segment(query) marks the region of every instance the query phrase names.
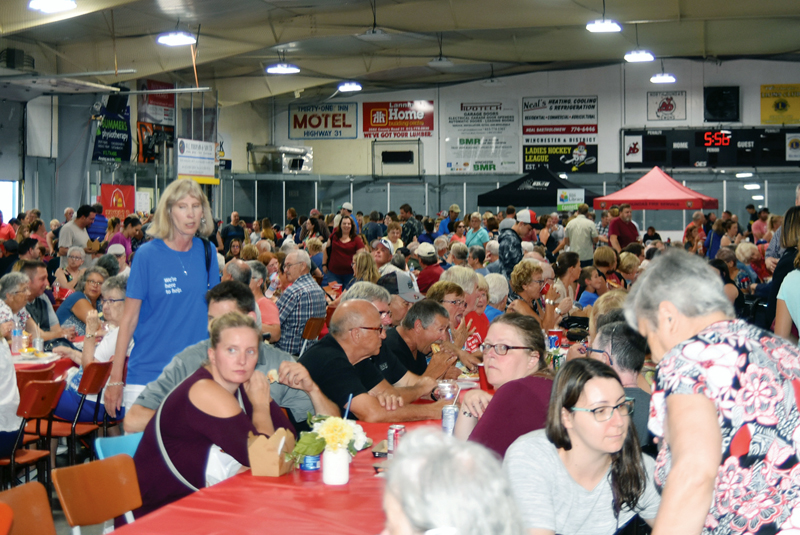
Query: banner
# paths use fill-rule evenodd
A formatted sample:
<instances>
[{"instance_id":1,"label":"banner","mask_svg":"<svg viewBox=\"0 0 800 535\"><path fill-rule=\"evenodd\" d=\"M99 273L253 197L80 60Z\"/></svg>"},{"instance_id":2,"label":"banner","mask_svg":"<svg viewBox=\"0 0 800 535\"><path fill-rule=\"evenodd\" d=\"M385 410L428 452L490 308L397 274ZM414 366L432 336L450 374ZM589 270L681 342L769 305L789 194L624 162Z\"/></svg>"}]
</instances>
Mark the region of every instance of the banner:
<instances>
[{"instance_id":1,"label":"banner","mask_svg":"<svg viewBox=\"0 0 800 535\"><path fill-rule=\"evenodd\" d=\"M123 113L118 115L106 111L102 123L97 127L92 159L93 161L114 162L129 162L131 158L131 139L130 116L130 107L126 106Z\"/></svg>"},{"instance_id":2,"label":"banner","mask_svg":"<svg viewBox=\"0 0 800 535\"><path fill-rule=\"evenodd\" d=\"M625 163L642 163L643 159L643 135L625 135L624 138L623 150L624 160Z\"/></svg>"},{"instance_id":3,"label":"banner","mask_svg":"<svg viewBox=\"0 0 800 535\"><path fill-rule=\"evenodd\" d=\"M585 190L581 188L579 189L557 189L557 211L568 211L577 210L578 206L585 202Z\"/></svg>"},{"instance_id":4,"label":"banner","mask_svg":"<svg viewBox=\"0 0 800 535\"><path fill-rule=\"evenodd\" d=\"M358 103L336 103L334 104L312 105L289 105L289 139L356 139L358 123Z\"/></svg>"},{"instance_id":5,"label":"banner","mask_svg":"<svg viewBox=\"0 0 800 535\"><path fill-rule=\"evenodd\" d=\"M162 125L175 126L175 93L164 93L162 94L145 94L139 95L138 102L138 121ZM174 84L147 79L139 82L138 86L141 91L155 90L174 89Z\"/></svg>"},{"instance_id":6,"label":"banner","mask_svg":"<svg viewBox=\"0 0 800 535\"><path fill-rule=\"evenodd\" d=\"M109 219L116 217L123 221L129 215L135 211L136 197L136 193L134 187L129 185L124 185L102 184L99 200L103 207L103 214Z\"/></svg>"},{"instance_id":7,"label":"banner","mask_svg":"<svg viewBox=\"0 0 800 535\"><path fill-rule=\"evenodd\" d=\"M478 103L454 102L449 105L443 126L445 144L446 170L447 174L500 173L518 173L520 168L519 161L520 148L518 130L519 118L514 105L509 101L479 102Z\"/></svg>"},{"instance_id":8,"label":"banner","mask_svg":"<svg viewBox=\"0 0 800 535\"><path fill-rule=\"evenodd\" d=\"M178 144L177 171L178 179L192 179L203 184L210 184L219 185L219 179L215 177L215 169L217 152L215 143L209 142L197 141L178 138Z\"/></svg>"},{"instance_id":9,"label":"banner","mask_svg":"<svg viewBox=\"0 0 800 535\"><path fill-rule=\"evenodd\" d=\"M761 85L761 124L800 124L800 85L794 84L781 84L777 85Z\"/></svg>"},{"instance_id":10,"label":"banner","mask_svg":"<svg viewBox=\"0 0 800 535\"><path fill-rule=\"evenodd\" d=\"M174 143L174 126L155 125L151 123L137 122L137 130L139 145L137 160L140 163L150 163L155 161L156 149L160 151L164 141L171 147Z\"/></svg>"},{"instance_id":11,"label":"banner","mask_svg":"<svg viewBox=\"0 0 800 535\"><path fill-rule=\"evenodd\" d=\"M686 120L686 91L668 91L666 92L647 92L647 121L653 121L676 120Z\"/></svg>"},{"instance_id":12,"label":"banner","mask_svg":"<svg viewBox=\"0 0 800 535\"><path fill-rule=\"evenodd\" d=\"M147 214L151 209L151 199L150 192L146 191L141 192L137 191L135 198L135 204L136 212L139 212Z\"/></svg>"},{"instance_id":13,"label":"banner","mask_svg":"<svg viewBox=\"0 0 800 535\"><path fill-rule=\"evenodd\" d=\"M598 102L597 96L582 96L578 97L533 97L523 98L522 122L523 132L523 172L529 172L539 167L546 167L555 172L573 172L596 173L598 149L597 142L598 120L597 112Z\"/></svg>"},{"instance_id":14,"label":"banner","mask_svg":"<svg viewBox=\"0 0 800 535\"><path fill-rule=\"evenodd\" d=\"M363 121L362 130L365 138L408 138L431 137L434 129L434 101L393 101L391 102L363 102Z\"/></svg>"},{"instance_id":15,"label":"banner","mask_svg":"<svg viewBox=\"0 0 800 535\"><path fill-rule=\"evenodd\" d=\"M800 132L796 133L786 133L786 161L800 161Z\"/></svg>"}]
</instances>

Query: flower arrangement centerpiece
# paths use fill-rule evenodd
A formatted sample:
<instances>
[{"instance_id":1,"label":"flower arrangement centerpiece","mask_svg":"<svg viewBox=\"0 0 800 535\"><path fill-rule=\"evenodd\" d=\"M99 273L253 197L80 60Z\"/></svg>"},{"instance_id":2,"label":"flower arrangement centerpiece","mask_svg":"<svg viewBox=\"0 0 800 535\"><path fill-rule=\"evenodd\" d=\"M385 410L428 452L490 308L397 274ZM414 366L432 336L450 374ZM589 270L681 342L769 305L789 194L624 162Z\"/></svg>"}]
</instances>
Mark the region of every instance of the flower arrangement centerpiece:
<instances>
[{"instance_id":1,"label":"flower arrangement centerpiece","mask_svg":"<svg viewBox=\"0 0 800 535\"><path fill-rule=\"evenodd\" d=\"M324 453L323 458L323 478L327 484L326 473L334 473L337 477L332 480L340 481L344 478L343 482L329 484L345 484L349 478L349 462L351 457L371 444L362 427L354 421L341 418L322 415L316 416L309 414L308 423L312 430L308 432L302 432L292 452L287 453L287 458L299 465L306 456L317 456Z\"/></svg>"}]
</instances>

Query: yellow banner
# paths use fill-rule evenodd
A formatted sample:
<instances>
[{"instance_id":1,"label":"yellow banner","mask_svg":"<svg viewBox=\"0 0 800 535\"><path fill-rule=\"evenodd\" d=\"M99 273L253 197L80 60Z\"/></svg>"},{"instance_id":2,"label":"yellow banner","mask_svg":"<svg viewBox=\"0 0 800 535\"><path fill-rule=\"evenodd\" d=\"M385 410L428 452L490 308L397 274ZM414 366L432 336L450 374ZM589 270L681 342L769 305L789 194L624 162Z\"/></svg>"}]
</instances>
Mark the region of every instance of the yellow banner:
<instances>
[{"instance_id":1,"label":"yellow banner","mask_svg":"<svg viewBox=\"0 0 800 535\"><path fill-rule=\"evenodd\" d=\"M220 179L212 177L202 176L183 175L179 175L177 179L190 179L195 181L201 184L219 185Z\"/></svg>"},{"instance_id":2,"label":"yellow banner","mask_svg":"<svg viewBox=\"0 0 800 535\"><path fill-rule=\"evenodd\" d=\"M761 85L761 124L800 124L800 85L794 84Z\"/></svg>"}]
</instances>

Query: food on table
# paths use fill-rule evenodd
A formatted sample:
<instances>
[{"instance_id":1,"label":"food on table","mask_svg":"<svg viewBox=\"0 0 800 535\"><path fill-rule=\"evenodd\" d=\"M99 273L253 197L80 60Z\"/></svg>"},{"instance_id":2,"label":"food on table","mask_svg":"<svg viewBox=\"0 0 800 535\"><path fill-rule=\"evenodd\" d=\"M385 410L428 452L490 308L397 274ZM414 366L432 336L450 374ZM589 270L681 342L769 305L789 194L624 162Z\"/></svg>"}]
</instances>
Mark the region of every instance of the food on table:
<instances>
[{"instance_id":1,"label":"food on table","mask_svg":"<svg viewBox=\"0 0 800 535\"><path fill-rule=\"evenodd\" d=\"M279 381L279 377L278 372L276 369L272 369L268 371L267 377L271 384Z\"/></svg>"}]
</instances>

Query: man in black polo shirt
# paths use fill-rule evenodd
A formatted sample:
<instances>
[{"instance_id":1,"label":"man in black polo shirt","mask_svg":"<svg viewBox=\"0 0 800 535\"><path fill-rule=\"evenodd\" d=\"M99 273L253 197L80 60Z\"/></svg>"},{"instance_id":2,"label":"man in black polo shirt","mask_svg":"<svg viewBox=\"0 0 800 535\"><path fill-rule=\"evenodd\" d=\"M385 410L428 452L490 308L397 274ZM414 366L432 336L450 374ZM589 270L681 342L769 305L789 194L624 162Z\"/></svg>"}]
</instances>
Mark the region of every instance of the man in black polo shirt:
<instances>
[{"instance_id":1,"label":"man in black polo shirt","mask_svg":"<svg viewBox=\"0 0 800 535\"><path fill-rule=\"evenodd\" d=\"M343 411L351 394L350 414L354 418L369 422L397 422L441 418L442 402L424 405L399 406L396 410L389 411L381 405L376 396L380 394L391 394L392 386L387 392L383 378L368 358L379 353L382 341L385 336L379 311L371 302L359 300L352 300L341 304L332 316L329 328L330 334L303 354L300 360L322 392ZM367 362L361 366L357 365L363 361Z\"/></svg>"}]
</instances>

